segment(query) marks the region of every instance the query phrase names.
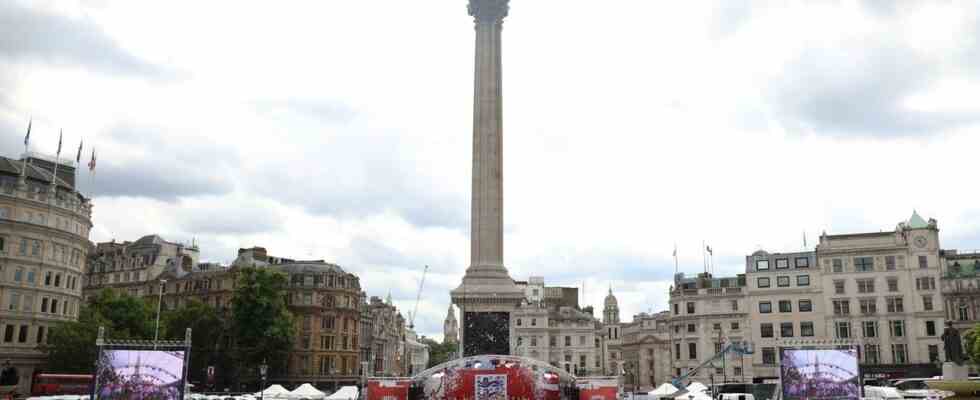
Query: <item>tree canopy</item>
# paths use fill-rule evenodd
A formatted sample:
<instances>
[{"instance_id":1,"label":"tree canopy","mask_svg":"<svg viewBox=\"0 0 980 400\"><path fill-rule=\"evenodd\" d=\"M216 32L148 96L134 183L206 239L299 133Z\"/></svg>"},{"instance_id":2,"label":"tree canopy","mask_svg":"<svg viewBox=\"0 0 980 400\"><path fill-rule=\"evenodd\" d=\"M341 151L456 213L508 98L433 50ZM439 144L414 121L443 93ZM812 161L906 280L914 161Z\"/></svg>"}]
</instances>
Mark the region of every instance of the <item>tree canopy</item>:
<instances>
[{"instance_id":1,"label":"tree canopy","mask_svg":"<svg viewBox=\"0 0 980 400\"><path fill-rule=\"evenodd\" d=\"M294 343L295 331L292 314L288 310L285 298L288 281L286 274L268 269L258 268L242 268L239 272L238 282L233 299L233 328L239 362L246 368L253 368L265 362L269 367L269 375L274 375L284 367L287 353Z\"/></svg>"}]
</instances>

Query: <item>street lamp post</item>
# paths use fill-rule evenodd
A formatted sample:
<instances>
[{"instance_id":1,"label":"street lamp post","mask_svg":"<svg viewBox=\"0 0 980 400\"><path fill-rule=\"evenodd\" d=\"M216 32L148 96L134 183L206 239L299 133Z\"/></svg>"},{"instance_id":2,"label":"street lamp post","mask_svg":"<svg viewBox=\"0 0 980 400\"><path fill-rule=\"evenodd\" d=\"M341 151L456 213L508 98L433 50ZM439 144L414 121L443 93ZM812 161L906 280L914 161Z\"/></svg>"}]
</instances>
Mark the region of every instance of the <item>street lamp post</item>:
<instances>
[{"instance_id":1,"label":"street lamp post","mask_svg":"<svg viewBox=\"0 0 980 400\"><path fill-rule=\"evenodd\" d=\"M163 290L168 280L162 279L159 281L160 285L158 296L158 306L156 318L156 324L154 342L154 349L156 349L159 334L160 318L162 302L162 298Z\"/></svg>"},{"instance_id":2,"label":"street lamp post","mask_svg":"<svg viewBox=\"0 0 980 400\"><path fill-rule=\"evenodd\" d=\"M260 374L262 383L260 387L260 399L264 400L264 393L267 375L268 366L264 359L263 362L259 367Z\"/></svg>"}]
</instances>

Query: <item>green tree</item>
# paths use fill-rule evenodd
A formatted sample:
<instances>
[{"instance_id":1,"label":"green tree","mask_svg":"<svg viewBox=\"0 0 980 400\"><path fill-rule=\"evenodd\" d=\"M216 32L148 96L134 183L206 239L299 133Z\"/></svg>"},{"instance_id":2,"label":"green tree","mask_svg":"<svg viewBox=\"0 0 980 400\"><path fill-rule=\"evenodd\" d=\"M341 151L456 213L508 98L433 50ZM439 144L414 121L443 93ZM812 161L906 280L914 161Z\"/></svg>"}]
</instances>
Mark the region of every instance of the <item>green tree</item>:
<instances>
[{"instance_id":1,"label":"green tree","mask_svg":"<svg viewBox=\"0 0 980 400\"><path fill-rule=\"evenodd\" d=\"M427 368L430 368L455 358L455 353L458 349L458 345L451 343L441 343L424 336L419 339L420 343L426 344L429 348L429 362Z\"/></svg>"},{"instance_id":2,"label":"green tree","mask_svg":"<svg viewBox=\"0 0 980 400\"><path fill-rule=\"evenodd\" d=\"M216 366L216 375L227 376L232 364L220 347L225 331L225 323L213 308L199 301L192 299L182 307L165 313L163 317L166 328L161 337L173 340L184 340L186 329L190 328L192 332L192 354L188 371L188 379L198 384L207 382L207 366Z\"/></svg>"},{"instance_id":3,"label":"green tree","mask_svg":"<svg viewBox=\"0 0 980 400\"><path fill-rule=\"evenodd\" d=\"M286 356L294 341L295 331L292 314L288 310L285 299L288 279L286 274L269 269L259 268L242 268L240 272L232 303L232 328L236 342L235 354L238 362L244 369L253 369L265 361L269 366L269 374L273 376L284 369Z\"/></svg>"},{"instance_id":4,"label":"green tree","mask_svg":"<svg viewBox=\"0 0 980 400\"><path fill-rule=\"evenodd\" d=\"M964 337L964 346L963 351L970 362L976 365L980 365L980 323L973 328L965 332Z\"/></svg>"},{"instance_id":5,"label":"green tree","mask_svg":"<svg viewBox=\"0 0 980 400\"><path fill-rule=\"evenodd\" d=\"M88 302L82 304L79 310L79 317L77 321L59 323L51 328L47 336L47 344L41 348L48 353L48 368L53 372L91 373L93 367L97 350L95 345L99 327L106 327L105 336L110 339L135 339L144 340L153 338L155 323L155 308L141 299L118 293L110 289L106 289L91 297Z\"/></svg>"}]
</instances>

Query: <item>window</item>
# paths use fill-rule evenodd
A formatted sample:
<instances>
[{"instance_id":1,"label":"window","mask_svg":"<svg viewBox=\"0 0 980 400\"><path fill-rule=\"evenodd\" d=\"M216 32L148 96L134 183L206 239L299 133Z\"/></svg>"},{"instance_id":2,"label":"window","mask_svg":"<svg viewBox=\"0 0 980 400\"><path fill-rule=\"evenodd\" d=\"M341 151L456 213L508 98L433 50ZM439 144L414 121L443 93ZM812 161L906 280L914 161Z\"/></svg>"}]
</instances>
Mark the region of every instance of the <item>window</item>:
<instances>
[{"instance_id":1,"label":"window","mask_svg":"<svg viewBox=\"0 0 980 400\"><path fill-rule=\"evenodd\" d=\"M860 272L868 272L873 271L874 267L873 257L855 257L854 259L855 271Z\"/></svg>"},{"instance_id":2,"label":"window","mask_svg":"<svg viewBox=\"0 0 980 400\"><path fill-rule=\"evenodd\" d=\"M770 323L763 323L761 324L760 325L760 336L763 338L770 338L774 337L774 329L772 324Z\"/></svg>"},{"instance_id":3,"label":"window","mask_svg":"<svg viewBox=\"0 0 980 400\"><path fill-rule=\"evenodd\" d=\"M517 346L522 346L523 344L523 337L519 336L517 338ZM346 340L346 337L345 338Z\"/></svg>"},{"instance_id":4,"label":"window","mask_svg":"<svg viewBox=\"0 0 980 400\"><path fill-rule=\"evenodd\" d=\"M740 329L739 322L731 322L730 327L731 330L738 330Z\"/></svg>"},{"instance_id":5,"label":"window","mask_svg":"<svg viewBox=\"0 0 980 400\"><path fill-rule=\"evenodd\" d=\"M687 314L694 314L695 312L695 303L693 302L687 302L686 304L686 308Z\"/></svg>"},{"instance_id":6,"label":"window","mask_svg":"<svg viewBox=\"0 0 980 400\"><path fill-rule=\"evenodd\" d=\"M790 285L790 278L787 276L781 276L777 277L777 286L780 287L789 287Z\"/></svg>"},{"instance_id":7,"label":"window","mask_svg":"<svg viewBox=\"0 0 980 400\"><path fill-rule=\"evenodd\" d=\"M34 283L35 281L35 271L31 270L30 269L27 273L27 282L30 283Z\"/></svg>"},{"instance_id":8,"label":"window","mask_svg":"<svg viewBox=\"0 0 980 400\"><path fill-rule=\"evenodd\" d=\"M874 293L874 279L857 279L858 293Z\"/></svg>"},{"instance_id":9,"label":"window","mask_svg":"<svg viewBox=\"0 0 980 400\"><path fill-rule=\"evenodd\" d=\"M679 313L679 305L678 303L674 303L673 305L674 315L678 315Z\"/></svg>"},{"instance_id":10,"label":"window","mask_svg":"<svg viewBox=\"0 0 980 400\"><path fill-rule=\"evenodd\" d=\"M759 271L765 270L769 270L769 261L767 260L757 260L756 263L756 269Z\"/></svg>"},{"instance_id":11,"label":"window","mask_svg":"<svg viewBox=\"0 0 980 400\"><path fill-rule=\"evenodd\" d=\"M862 321L862 328L863 334L865 338L873 338L878 337L878 330L877 321Z\"/></svg>"},{"instance_id":12,"label":"window","mask_svg":"<svg viewBox=\"0 0 980 400\"><path fill-rule=\"evenodd\" d=\"M759 305L759 312L764 314L767 313L771 313L772 311L772 306L771 302L765 301L767 302L760 302Z\"/></svg>"},{"instance_id":13,"label":"window","mask_svg":"<svg viewBox=\"0 0 980 400\"><path fill-rule=\"evenodd\" d=\"M536 326L536 318L532 318L531 321L531 326Z\"/></svg>"},{"instance_id":14,"label":"window","mask_svg":"<svg viewBox=\"0 0 980 400\"><path fill-rule=\"evenodd\" d=\"M49 271L45 273L45 281L44 285L46 286L50 286L52 282L52 273Z\"/></svg>"},{"instance_id":15,"label":"window","mask_svg":"<svg viewBox=\"0 0 980 400\"><path fill-rule=\"evenodd\" d=\"M537 338L536 336L532 336L530 342L530 346L535 347L537 346Z\"/></svg>"},{"instance_id":16,"label":"window","mask_svg":"<svg viewBox=\"0 0 980 400\"><path fill-rule=\"evenodd\" d=\"M931 295L925 295L927 296L922 296L923 304L924 311L932 311L933 309L933 300Z\"/></svg>"},{"instance_id":17,"label":"window","mask_svg":"<svg viewBox=\"0 0 980 400\"><path fill-rule=\"evenodd\" d=\"M42 298L41 311L43 313L49 312L48 311L48 303L49 299L47 298Z\"/></svg>"},{"instance_id":18,"label":"window","mask_svg":"<svg viewBox=\"0 0 980 400\"><path fill-rule=\"evenodd\" d=\"M936 330L935 321L925 321L926 333L927 336L936 336Z\"/></svg>"},{"instance_id":19,"label":"window","mask_svg":"<svg viewBox=\"0 0 980 400\"><path fill-rule=\"evenodd\" d=\"M738 311L738 301L736 300L731 300L730 302L732 312L733 311Z\"/></svg>"},{"instance_id":20,"label":"window","mask_svg":"<svg viewBox=\"0 0 980 400\"><path fill-rule=\"evenodd\" d=\"M861 314L876 314L876 298L870 298L868 299L859 299L860 305L860 310Z\"/></svg>"},{"instance_id":21,"label":"window","mask_svg":"<svg viewBox=\"0 0 980 400\"><path fill-rule=\"evenodd\" d=\"M916 279L916 286L917 290L935 290L935 277L921 277Z\"/></svg>"},{"instance_id":22,"label":"window","mask_svg":"<svg viewBox=\"0 0 980 400\"><path fill-rule=\"evenodd\" d=\"M18 311L20 307L20 299L21 295L18 293L12 293L10 297L10 302L8 306L8 309L12 311Z\"/></svg>"},{"instance_id":23,"label":"window","mask_svg":"<svg viewBox=\"0 0 980 400\"><path fill-rule=\"evenodd\" d=\"M557 340L555 336L550 336L549 339L549 346L552 347L556 347L557 345Z\"/></svg>"},{"instance_id":24,"label":"window","mask_svg":"<svg viewBox=\"0 0 980 400\"><path fill-rule=\"evenodd\" d=\"M697 343L688 343L689 359L696 360L697 358Z\"/></svg>"},{"instance_id":25,"label":"window","mask_svg":"<svg viewBox=\"0 0 980 400\"><path fill-rule=\"evenodd\" d=\"M781 337L785 338L789 338L794 336L794 327L792 322L785 322L780 324L781 336Z\"/></svg>"},{"instance_id":26,"label":"window","mask_svg":"<svg viewBox=\"0 0 980 400\"><path fill-rule=\"evenodd\" d=\"M678 334L680 333L680 330L681 326L679 325L675 325L674 328L674 332Z\"/></svg>"},{"instance_id":27,"label":"window","mask_svg":"<svg viewBox=\"0 0 980 400\"><path fill-rule=\"evenodd\" d=\"M905 336L904 324L904 320L893 320L889 321L890 329L891 336L896 338Z\"/></svg>"},{"instance_id":28,"label":"window","mask_svg":"<svg viewBox=\"0 0 980 400\"><path fill-rule=\"evenodd\" d=\"M939 361L939 354L938 345L928 345L928 351L929 359L931 363L935 363Z\"/></svg>"},{"instance_id":29,"label":"window","mask_svg":"<svg viewBox=\"0 0 980 400\"><path fill-rule=\"evenodd\" d=\"M19 282L22 280L23 270L22 268L19 268L15 270L14 276L14 280L15 282Z\"/></svg>"},{"instance_id":30,"label":"window","mask_svg":"<svg viewBox=\"0 0 980 400\"><path fill-rule=\"evenodd\" d=\"M586 366L587 359L586 355L580 355L579 364L580 369L584 369Z\"/></svg>"},{"instance_id":31,"label":"window","mask_svg":"<svg viewBox=\"0 0 980 400\"><path fill-rule=\"evenodd\" d=\"M798 268L808 268L809 266L809 258L805 257L799 257L795 258L795 267Z\"/></svg>"},{"instance_id":32,"label":"window","mask_svg":"<svg viewBox=\"0 0 980 400\"><path fill-rule=\"evenodd\" d=\"M919 255L918 258L919 268L924 269L928 268L928 265L927 256L923 255Z\"/></svg>"},{"instance_id":33,"label":"window","mask_svg":"<svg viewBox=\"0 0 980 400\"><path fill-rule=\"evenodd\" d=\"M586 345L586 337L584 336L579 336L579 345L582 346Z\"/></svg>"},{"instance_id":34,"label":"window","mask_svg":"<svg viewBox=\"0 0 980 400\"><path fill-rule=\"evenodd\" d=\"M791 313L792 311L792 301L788 300L781 300L778 302L779 312L784 313Z\"/></svg>"},{"instance_id":35,"label":"window","mask_svg":"<svg viewBox=\"0 0 980 400\"><path fill-rule=\"evenodd\" d=\"M904 364L908 362L907 348L905 344L892 344L893 364Z\"/></svg>"},{"instance_id":36,"label":"window","mask_svg":"<svg viewBox=\"0 0 980 400\"><path fill-rule=\"evenodd\" d=\"M28 312L32 312L33 310L33 305L34 297L31 295L25 295L24 298L22 311Z\"/></svg>"},{"instance_id":37,"label":"window","mask_svg":"<svg viewBox=\"0 0 980 400\"><path fill-rule=\"evenodd\" d=\"M678 343L676 344L675 345L675 359L681 359L681 351L680 344Z\"/></svg>"},{"instance_id":38,"label":"window","mask_svg":"<svg viewBox=\"0 0 980 400\"><path fill-rule=\"evenodd\" d=\"M20 325L19 329L18 338L18 342L21 343L25 343L27 342L28 332L28 326L26 325Z\"/></svg>"},{"instance_id":39,"label":"window","mask_svg":"<svg viewBox=\"0 0 980 400\"><path fill-rule=\"evenodd\" d=\"M689 333L693 333L696 332L696 328L695 324L688 324L687 326L687 330Z\"/></svg>"},{"instance_id":40,"label":"window","mask_svg":"<svg viewBox=\"0 0 980 400\"><path fill-rule=\"evenodd\" d=\"M846 339L850 338L850 323L846 321L835 321L835 327L836 337L839 339Z\"/></svg>"},{"instance_id":41,"label":"window","mask_svg":"<svg viewBox=\"0 0 980 400\"><path fill-rule=\"evenodd\" d=\"M762 350L762 363L768 365L776 365L776 357L775 348L769 347L764 347Z\"/></svg>"},{"instance_id":42,"label":"window","mask_svg":"<svg viewBox=\"0 0 980 400\"><path fill-rule=\"evenodd\" d=\"M775 269L785 269L789 268L789 263L788 259L784 258L779 258L781 259L776 259Z\"/></svg>"},{"instance_id":43,"label":"window","mask_svg":"<svg viewBox=\"0 0 980 400\"><path fill-rule=\"evenodd\" d=\"M891 292L898 292L898 278L888 278L887 281L888 287L888 291Z\"/></svg>"},{"instance_id":44,"label":"window","mask_svg":"<svg viewBox=\"0 0 980 400\"><path fill-rule=\"evenodd\" d=\"M892 313L899 313L904 312L903 301L902 297L895 297L886 299L887 307L887 312Z\"/></svg>"},{"instance_id":45,"label":"window","mask_svg":"<svg viewBox=\"0 0 980 400\"><path fill-rule=\"evenodd\" d=\"M61 279L61 274L57 274L55 275L54 286L56 287L60 287Z\"/></svg>"},{"instance_id":46,"label":"window","mask_svg":"<svg viewBox=\"0 0 980 400\"><path fill-rule=\"evenodd\" d=\"M736 376L741 376L742 374L742 368L740 367L734 367L733 370L733 375Z\"/></svg>"},{"instance_id":47,"label":"window","mask_svg":"<svg viewBox=\"0 0 980 400\"><path fill-rule=\"evenodd\" d=\"M849 300L845 299L841 300L832 300L835 315L850 315L849 308Z\"/></svg>"},{"instance_id":48,"label":"window","mask_svg":"<svg viewBox=\"0 0 980 400\"><path fill-rule=\"evenodd\" d=\"M896 268L896 260L895 256L886 256L885 258L885 262L886 270L895 270Z\"/></svg>"},{"instance_id":49,"label":"window","mask_svg":"<svg viewBox=\"0 0 980 400\"><path fill-rule=\"evenodd\" d=\"M519 317L516 321L516 326L522 326L522 319L520 318Z\"/></svg>"},{"instance_id":50,"label":"window","mask_svg":"<svg viewBox=\"0 0 980 400\"><path fill-rule=\"evenodd\" d=\"M966 304L961 304L959 305L958 314L959 320L963 321L968 320L969 320L968 313L968 309Z\"/></svg>"},{"instance_id":51,"label":"window","mask_svg":"<svg viewBox=\"0 0 980 400\"><path fill-rule=\"evenodd\" d=\"M838 273L843 272L843 260L841 259L834 259L833 262L833 272Z\"/></svg>"},{"instance_id":52,"label":"window","mask_svg":"<svg viewBox=\"0 0 980 400\"><path fill-rule=\"evenodd\" d=\"M801 299L798 303L798 311L803 312L811 312L812 310L812 304L811 300L807 299Z\"/></svg>"},{"instance_id":53,"label":"window","mask_svg":"<svg viewBox=\"0 0 980 400\"><path fill-rule=\"evenodd\" d=\"M722 350L722 343L718 342L715 342L714 345L714 353L717 354L721 352Z\"/></svg>"},{"instance_id":54,"label":"window","mask_svg":"<svg viewBox=\"0 0 980 400\"><path fill-rule=\"evenodd\" d=\"M713 326L713 330L716 331L720 331L722 330L722 326L721 323L714 323Z\"/></svg>"},{"instance_id":55,"label":"window","mask_svg":"<svg viewBox=\"0 0 980 400\"><path fill-rule=\"evenodd\" d=\"M871 364L877 364L880 362L878 345L870 344L864 345L864 356L866 363Z\"/></svg>"},{"instance_id":56,"label":"window","mask_svg":"<svg viewBox=\"0 0 980 400\"><path fill-rule=\"evenodd\" d=\"M800 322L800 335L803 337L814 337L814 327L813 322L806 321L808 322Z\"/></svg>"},{"instance_id":57,"label":"window","mask_svg":"<svg viewBox=\"0 0 980 400\"><path fill-rule=\"evenodd\" d=\"M571 337L569 336L565 336L564 339L564 345L567 347L571 346Z\"/></svg>"},{"instance_id":58,"label":"window","mask_svg":"<svg viewBox=\"0 0 980 400\"><path fill-rule=\"evenodd\" d=\"M9 343L13 341L14 330L14 326L12 325L7 325L4 332L4 342L5 342Z\"/></svg>"},{"instance_id":59,"label":"window","mask_svg":"<svg viewBox=\"0 0 980 400\"><path fill-rule=\"evenodd\" d=\"M44 343L45 326L38 326L36 338L36 343L40 344Z\"/></svg>"},{"instance_id":60,"label":"window","mask_svg":"<svg viewBox=\"0 0 980 400\"><path fill-rule=\"evenodd\" d=\"M843 280L835 280L834 282L835 294L844 294L845 292L845 281Z\"/></svg>"},{"instance_id":61,"label":"window","mask_svg":"<svg viewBox=\"0 0 980 400\"><path fill-rule=\"evenodd\" d=\"M757 286L760 288L769 288L770 286L770 278L766 277L759 277L757 280Z\"/></svg>"},{"instance_id":62,"label":"window","mask_svg":"<svg viewBox=\"0 0 980 400\"><path fill-rule=\"evenodd\" d=\"M797 278L797 286L809 286L810 282L809 275L798 275Z\"/></svg>"}]
</instances>

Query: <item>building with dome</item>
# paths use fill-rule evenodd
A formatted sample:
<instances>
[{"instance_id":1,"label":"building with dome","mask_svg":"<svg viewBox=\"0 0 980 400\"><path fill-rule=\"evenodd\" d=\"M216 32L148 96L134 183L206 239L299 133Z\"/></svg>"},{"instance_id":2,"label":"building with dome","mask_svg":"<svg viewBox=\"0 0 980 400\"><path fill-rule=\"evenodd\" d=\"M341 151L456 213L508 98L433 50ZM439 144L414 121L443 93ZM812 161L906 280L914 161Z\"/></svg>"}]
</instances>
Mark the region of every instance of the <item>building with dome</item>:
<instances>
[{"instance_id":1,"label":"building with dome","mask_svg":"<svg viewBox=\"0 0 980 400\"><path fill-rule=\"evenodd\" d=\"M28 152L20 159L0 157L0 352L3 372L0 376L0 389L5 393L13 391L23 394L30 393L31 376L43 367L45 356L39 347L45 343L51 328L57 324L77 319L81 300L85 261L92 245L88 239L91 228L92 203L89 198L78 192L75 186L75 162Z\"/></svg>"},{"instance_id":2,"label":"building with dome","mask_svg":"<svg viewBox=\"0 0 980 400\"><path fill-rule=\"evenodd\" d=\"M603 324L608 325L619 324L619 311L618 302L612 291L610 286L608 294L604 299L603 318Z\"/></svg>"}]
</instances>

